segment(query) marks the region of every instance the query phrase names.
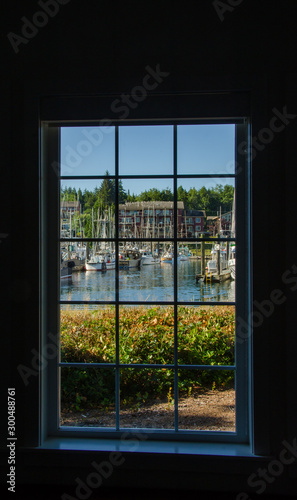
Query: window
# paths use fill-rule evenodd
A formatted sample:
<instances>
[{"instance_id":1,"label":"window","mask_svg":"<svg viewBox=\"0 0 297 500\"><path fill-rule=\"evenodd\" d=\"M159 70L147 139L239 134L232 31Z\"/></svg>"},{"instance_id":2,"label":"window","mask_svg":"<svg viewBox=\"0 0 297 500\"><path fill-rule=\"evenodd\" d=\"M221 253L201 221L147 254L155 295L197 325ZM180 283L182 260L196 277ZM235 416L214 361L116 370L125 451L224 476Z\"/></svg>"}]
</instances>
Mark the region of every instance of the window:
<instances>
[{"instance_id":1,"label":"window","mask_svg":"<svg viewBox=\"0 0 297 500\"><path fill-rule=\"evenodd\" d=\"M242 118L233 121L175 122L149 124L115 123L106 128L65 123L44 123L44 140L49 156L43 165L54 193L50 203L60 202L67 187L83 193L94 193L97 186L100 197L78 216L76 237L65 237L60 224L60 209L54 212L44 207L43 220L50 221L46 241L54 251L44 257L47 268L55 269L57 279L48 296L48 307L51 311L57 301L60 306L57 314L47 319L47 331L55 331L59 340L59 359L49 362L49 378L54 389L48 394L49 434L65 436L73 431L82 436L92 428L93 435L118 437L123 430L136 429L150 432L151 438L236 442L248 442L247 344L236 340L235 317L246 317L249 298L243 288L238 289L238 277L246 277L248 266L248 253L240 251L239 241L248 241L248 204L249 174L246 160L237 156L237 140L247 134L246 120ZM178 190L192 192L191 209L201 209L198 195L201 188L210 190L217 185L228 185L237 200L236 209L237 231L210 241L192 233L192 226L184 227L184 218L178 216ZM233 413L228 423L205 426L199 398L205 390L214 395L213 408L220 406L217 389L225 389ZM161 201L158 192L166 191L173 216L164 218L164 227L160 226L155 209L141 201L141 193L150 190L155 194L151 202ZM102 148L93 147L89 155L81 155L81 164L67 168L67 146L87 151L83 137L98 137L103 134ZM206 347L208 335L214 338L218 317L221 321L220 334L224 333L223 356L219 352L221 348ZM232 279L229 266L229 249L233 241L238 247L234 269L237 281ZM69 262L74 262L71 282L64 281L64 266L69 271ZM61 168L52 172L49 167L59 151ZM158 263L146 265L142 251L149 253ZM161 162L158 173L150 174L150 162ZM230 273L223 286L215 281L215 274L219 276ZM228 161L233 163L233 168L221 173L221 164ZM65 255L62 250L70 243L76 255ZM122 199L128 191L137 197L133 203ZM138 212L142 215L138 219L118 216ZM166 419L160 418L160 404L166 405ZM210 256L217 269L208 267L206 255ZM132 173L134 164L142 165L142 172ZM234 168L237 163L242 164L241 177ZM200 260L190 261L189 253L199 256ZM128 210L119 209L119 203L130 205ZM192 403L190 419L187 415L189 399ZM80 264L85 267L87 271L76 271ZM162 208L163 213L169 215L169 208ZM79 259L79 249L86 257ZM195 350L187 347L194 341ZM85 200L78 200L85 207Z\"/></svg>"},{"instance_id":2,"label":"window","mask_svg":"<svg viewBox=\"0 0 297 500\"><path fill-rule=\"evenodd\" d=\"M196 217L196 223L200 223L201 222L201 218L200 217Z\"/></svg>"}]
</instances>

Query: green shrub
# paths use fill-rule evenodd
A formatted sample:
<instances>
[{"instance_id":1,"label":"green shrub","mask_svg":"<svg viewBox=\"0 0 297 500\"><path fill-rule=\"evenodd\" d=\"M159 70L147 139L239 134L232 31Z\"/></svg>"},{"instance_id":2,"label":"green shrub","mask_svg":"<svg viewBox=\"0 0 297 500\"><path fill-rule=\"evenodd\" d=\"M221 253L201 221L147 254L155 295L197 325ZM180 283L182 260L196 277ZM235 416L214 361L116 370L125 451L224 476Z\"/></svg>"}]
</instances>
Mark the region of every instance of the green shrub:
<instances>
[{"instance_id":1,"label":"green shrub","mask_svg":"<svg viewBox=\"0 0 297 500\"><path fill-rule=\"evenodd\" d=\"M195 364L206 365L232 365L234 361L234 307L178 307L178 350L179 364L191 365ZM119 319L119 353L120 363L131 364L158 364L162 365L174 363L174 307L141 307L121 307ZM95 310L70 310L61 312L61 362L115 363L115 312L114 307ZM81 368L67 367L62 369L61 384L62 406L78 409L109 404L114 405L115 396L115 368ZM157 369L121 368L121 399L146 397L165 397L174 385L172 369ZM224 388L233 382L233 373L229 370L194 370L179 369L179 389L182 394L206 388Z\"/></svg>"}]
</instances>

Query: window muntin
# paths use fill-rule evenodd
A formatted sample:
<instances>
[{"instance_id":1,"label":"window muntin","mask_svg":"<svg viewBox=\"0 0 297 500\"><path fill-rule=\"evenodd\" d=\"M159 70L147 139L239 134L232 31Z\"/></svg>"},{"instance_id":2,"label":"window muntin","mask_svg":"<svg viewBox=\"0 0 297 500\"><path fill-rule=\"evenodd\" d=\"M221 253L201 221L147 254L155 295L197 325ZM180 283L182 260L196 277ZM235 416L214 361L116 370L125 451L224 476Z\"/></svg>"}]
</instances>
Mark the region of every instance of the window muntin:
<instances>
[{"instance_id":1,"label":"window muntin","mask_svg":"<svg viewBox=\"0 0 297 500\"><path fill-rule=\"evenodd\" d=\"M178 414L180 406L179 404L178 397L177 379L180 377L180 373L187 368L180 368L176 357L174 362L174 366L170 366L169 370L173 376L174 383L175 387L174 393L175 397L175 417L174 419L175 423L172 436L176 438L177 434L187 434L191 429L186 430L182 425L180 429L178 424L179 420ZM121 416L120 396L121 386L120 382L121 380L121 370L132 370L132 362L130 366L121 367L121 363L119 357L115 364L115 369L114 373L115 377L115 407L117 407L116 412L116 419L115 430L119 430L122 428L120 424ZM120 287L116 285L119 284L119 275L115 277L115 287L116 291L114 300L107 295L103 300L102 298L83 301L70 301L71 302L87 303L88 307L90 307L93 305L97 307L102 302L108 302L113 305L118 312L119 315L120 308L124 307L125 304L121 303L126 301L128 306L130 301L123 296L121 299L120 294ZM185 182L180 175L179 178L176 172L179 169L176 169L176 163L173 167L173 172L172 176L171 181L166 177L166 186L169 180L173 185L172 193L173 197L172 205L173 203L173 207L172 211L167 208L162 210L164 215L170 215L169 218L164 217L164 219L169 225L173 215L178 213L178 204L175 193L179 183ZM167 300L171 303L175 313L175 323L177 323L177 309L179 301L178 294L178 274L177 270L174 265L175 270L173 274L173 297ZM172 247L173 249L177 248L178 240L178 234L173 221L172 226L170 229L169 233L165 234L162 240L163 243L165 238L171 238L167 241ZM115 181L115 184L122 182L122 183L127 182L125 178L117 175L120 169L119 167L120 161L115 169L116 175L114 176L109 173L106 177L110 180ZM115 238L109 241L111 243L115 243L115 246L125 243L126 238L123 240L118 239L119 235L119 224L117 227L115 224ZM178 136L177 130L179 129L174 126L171 126L172 130L172 134L174 139L173 142L175 145L179 143L176 139ZM198 174L196 179L194 174L193 179L200 181L202 176L207 180L211 180L211 175L210 177L207 172L204 174ZM162 183L164 183L165 179L160 178L160 179L156 177L155 180L148 176L149 185L156 185L156 179ZM237 416L237 433L234 432L235 426L233 431L234 435L243 435L242 431L239 433L240 419L242 418L242 414L239 419ZM148 220L150 213L154 216L154 208L146 210L146 216ZM66 300L62 300L61 307L69 305L70 302ZM198 372L199 370L199 366L191 365L191 370ZM136 297L136 298L133 302L139 302L139 306L144 299ZM226 175L222 174L218 174L218 179L223 179L225 181ZM102 242L104 241L102 237L95 236L95 240ZM157 366L150 366L150 369L157 372L158 369ZM236 367L234 366L230 366L228 372L231 370L235 373ZM115 194L115 200L119 201L119 196L120 192L118 190L118 194ZM125 216L128 213L125 210L121 210L120 213ZM229 176L233 179L233 183L236 177L235 173L231 177L228 171ZM143 180L138 179L134 179L135 182L144 182ZM63 370L65 365L61 361L61 370ZM199 438L199 432L194 432L195 436ZM159 306L159 302L153 302L153 305ZM177 332L175 326L175 330L174 334L177 340ZM209 303L204 298L203 305ZM99 425L98 429L99 435L102 430ZM102 176L97 178L101 180L104 179L103 175L99 174ZM239 394L238 400L242 399L242 396ZM129 237L135 239L135 234ZM217 233L218 242L220 242L221 238L220 239ZM222 366L221 368L222 372L226 371ZM116 255L117 266L119 261ZM70 304L73 307L79 304ZM84 179L79 179L79 182L86 180ZM118 132L119 136L121 127L120 126ZM175 160L179 156L175 154ZM117 218L115 210L115 221ZM118 326L120 321L117 318ZM240 385L237 381L237 388ZM67 180L62 178L62 182ZM90 241L90 243L95 243L95 241ZM242 375L237 379L242 379ZM207 432L210 436L211 431ZM132 214L136 211L130 211ZM174 157L172 162L175 163ZM206 369L209 370L211 365ZM117 146L116 144L115 150L117 150ZM141 214L141 210L137 212ZM148 183L145 180L145 185ZM244 394L243 398L247 397ZM117 338L115 344L118 342ZM117 131L116 131L115 138L117 134ZM160 174L162 176L162 170ZM115 350L118 350L117 346ZM67 368L71 368L68 365ZM62 232L61 237L63 238ZM118 128L116 126L115 130ZM115 274L117 274L117 269ZM111 426L112 430L114 428ZM191 436L193 434L190 432ZM236 127L234 124L234 128ZM67 179L68 181L71 179ZM160 213L162 213L160 209ZM165 370L166 364L164 368ZM86 368L88 370L87 365ZM136 370L139 368L135 368ZM235 306L235 299L234 304Z\"/></svg>"}]
</instances>

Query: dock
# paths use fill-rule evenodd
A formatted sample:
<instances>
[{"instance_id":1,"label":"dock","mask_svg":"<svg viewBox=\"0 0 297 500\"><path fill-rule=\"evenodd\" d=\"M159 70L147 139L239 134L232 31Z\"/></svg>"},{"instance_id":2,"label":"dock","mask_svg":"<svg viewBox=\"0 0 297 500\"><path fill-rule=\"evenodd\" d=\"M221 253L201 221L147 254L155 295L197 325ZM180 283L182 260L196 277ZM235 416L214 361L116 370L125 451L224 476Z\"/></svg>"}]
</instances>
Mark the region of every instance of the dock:
<instances>
[{"instance_id":1,"label":"dock","mask_svg":"<svg viewBox=\"0 0 297 500\"><path fill-rule=\"evenodd\" d=\"M220 249L216 250L216 255L215 264L213 261L213 271L209 270L207 272L205 263L206 259L205 252L205 245L203 241L201 244L201 274L196 274L196 284L200 281L207 283L220 283L231 279L231 270L227 268L228 269L221 269L221 262Z\"/></svg>"},{"instance_id":2,"label":"dock","mask_svg":"<svg viewBox=\"0 0 297 500\"><path fill-rule=\"evenodd\" d=\"M196 275L196 284L200 281L207 283L218 283L231 279L231 272L228 268L227 270L223 270L220 274L216 273L209 272L208 274L207 272L204 274Z\"/></svg>"}]
</instances>

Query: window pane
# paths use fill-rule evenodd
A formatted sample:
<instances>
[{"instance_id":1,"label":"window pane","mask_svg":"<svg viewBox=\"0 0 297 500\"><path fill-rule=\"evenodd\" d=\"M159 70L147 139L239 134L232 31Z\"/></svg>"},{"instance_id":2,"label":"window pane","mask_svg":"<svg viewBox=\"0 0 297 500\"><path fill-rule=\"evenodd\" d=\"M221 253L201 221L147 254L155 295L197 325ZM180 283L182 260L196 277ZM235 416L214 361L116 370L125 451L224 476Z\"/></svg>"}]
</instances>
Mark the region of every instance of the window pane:
<instances>
[{"instance_id":1,"label":"window pane","mask_svg":"<svg viewBox=\"0 0 297 500\"><path fill-rule=\"evenodd\" d=\"M179 402L178 406L179 416L179 429L210 431L220 431L235 432L236 428L235 421L235 395L234 372L230 371L208 370L203 371L199 370L179 370Z\"/></svg>"},{"instance_id":2,"label":"window pane","mask_svg":"<svg viewBox=\"0 0 297 500\"><path fill-rule=\"evenodd\" d=\"M173 183L171 179L132 179L120 181L119 190L119 237L122 238L169 238L173 237L174 225Z\"/></svg>"},{"instance_id":3,"label":"window pane","mask_svg":"<svg viewBox=\"0 0 297 500\"><path fill-rule=\"evenodd\" d=\"M192 178L178 180L177 197L180 204L177 214L177 227L178 237L183 238L198 238L202 236L229 238L235 237L235 208L234 204L235 190L235 178L215 178L196 179Z\"/></svg>"},{"instance_id":4,"label":"window pane","mask_svg":"<svg viewBox=\"0 0 297 500\"><path fill-rule=\"evenodd\" d=\"M83 305L61 305L60 323L61 361L71 363L115 363L115 310L113 306Z\"/></svg>"},{"instance_id":5,"label":"window pane","mask_svg":"<svg viewBox=\"0 0 297 500\"><path fill-rule=\"evenodd\" d=\"M179 364L192 365L235 365L235 306L201 306L191 307L185 306L183 307L178 307L178 358Z\"/></svg>"},{"instance_id":6,"label":"window pane","mask_svg":"<svg viewBox=\"0 0 297 500\"><path fill-rule=\"evenodd\" d=\"M235 125L231 124L220 124L218 125L210 124L208 125L179 125L177 128L177 174L235 174Z\"/></svg>"},{"instance_id":7,"label":"window pane","mask_svg":"<svg viewBox=\"0 0 297 500\"><path fill-rule=\"evenodd\" d=\"M107 176L103 179L96 180L78 180L70 179L61 181L60 188L60 234L61 238L112 238L115 236L115 217L114 213L115 197L114 180Z\"/></svg>"},{"instance_id":8,"label":"window pane","mask_svg":"<svg viewBox=\"0 0 297 500\"><path fill-rule=\"evenodd\" d=\"M179 247L177 273L177 292L179 302L195 302L200 301L235 302L235 245L233 242L221 244L215 241L211 243L194 239L190 244L189 241L179 242ZM220 265L220 273L217 272L218 264Z\"/></svg>"},{"instance_id":9,"label":"window pane","mask_svg":"<svg viewBox=\"0 0 297 500\"><path fill-rule=\"evenodd\" d=\"M61 377L61 405L60 426L66 426L94 427L115 427L115 369L61 367L60 369Z\"/></svg>"},{"instance_id":10,"label":"window pane","mask_svg":"<svg viewBox=\"0 0 297 500\"><path fill-rule=\"evenodd\" d=\"M85 244L83 242L69 241L60 243L61 249L60 278L60 299L64 301L93 301L97 300L102 301L115 301L115 255L112 249L113 242L105 242L106 250L104 250L97 244L93 242ZM89 254L89 258L85 257Z\"/></svg>"},{"instance_id":11,"label":"window pane","mask_svg":"<svg viewBox=\"0 0 297 500\"><path fill-rule=\"evenodd\" d=\"M143 246L138 248L120 241L119 268L119 299L122 301L169 301L173 300L174 269L171 260L168 265L167 261L161 259L166 259L170 252L171 245L168 241L160 240L152 244L149 242L142 242L138 244ZM151 262L150 256L153 256L153 263L148 264L149 260Z\"/></svg>"},{"instance_id":12,"label":"window pane","mask_svg":"<svg viewBox=\"0 0 297 500\"><path fill-rule=\"evenodd\" d=\"M169 175L173 173L173 126L161 125L159 126L125 126L119 127L119 171L120 175Z\"/></svg>"},{"instance_id":13,"label":"window pane","mask_svg":"<svg viewBox=\"0 0 297 500\"><path fill-rule=\"evenodd\" d=\"M158 364L173 364L174 360L174 314L173 307L162 307L158 306L152 307L138 306L120 307L119 330L120 337L119 341L120 363L127 364L133 363Z\"/></svg>"},{"instance_id":14,"label":"window pane","mask_svg":"<svg viewBox=\"0 0 297 500\"><path fill-rule=\"evenodd\" d=\"M61 176L85 176L104 175L107 170L111 176L115 174L115 127L61 127Z\"/></svg>"},{"instance_id":15,"label":"window pane","mask_svg":"<svg viewBox=\"0 0 297 500\"><path fill-rule=\"evenodd\" d=\"M166 369L146 369L126 368L121 370L121 380L120 384L121 388L120 407L120 427L125 428L137 428L174 429L174 403L173 399L174 389L174 380L173 371Z\"/></svg>"}]
</instances>

